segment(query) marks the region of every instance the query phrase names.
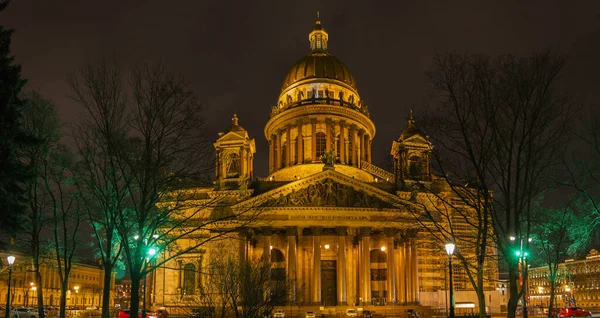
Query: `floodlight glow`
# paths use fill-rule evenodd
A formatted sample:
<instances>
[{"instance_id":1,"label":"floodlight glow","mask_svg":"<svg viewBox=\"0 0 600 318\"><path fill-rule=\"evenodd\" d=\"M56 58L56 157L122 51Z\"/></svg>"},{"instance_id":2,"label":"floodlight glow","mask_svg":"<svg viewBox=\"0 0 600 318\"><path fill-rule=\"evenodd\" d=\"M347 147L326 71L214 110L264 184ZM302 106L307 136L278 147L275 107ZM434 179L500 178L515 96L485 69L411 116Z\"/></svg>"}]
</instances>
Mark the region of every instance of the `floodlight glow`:
<instances>
[{"instance_id":1,"label":"floodlight glow","mask_svg":"<svg viewBox=\"0 0 600 318\"><path fill-rule=\"evenodd\" d=\"M455 248L455 244L451 242L450 242L446 244L445 247L448 256L452 256Z\"/></svg>"}]
</instances>

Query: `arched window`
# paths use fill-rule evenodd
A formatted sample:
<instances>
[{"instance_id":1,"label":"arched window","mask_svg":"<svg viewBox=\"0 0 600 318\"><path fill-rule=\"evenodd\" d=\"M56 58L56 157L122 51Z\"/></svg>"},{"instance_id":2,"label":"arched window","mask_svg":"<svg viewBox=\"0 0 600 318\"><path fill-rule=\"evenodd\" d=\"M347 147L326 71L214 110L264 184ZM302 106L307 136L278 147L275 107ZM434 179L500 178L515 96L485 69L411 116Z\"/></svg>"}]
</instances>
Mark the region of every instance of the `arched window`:
<instances>
[{"instance_id":1,"label":"arched window","mask_svg":"<svg viewBox=\"0 0 600 318\"><path fill-rule=\"evenodd\" d=\"M288 152L287 142L283 143L282 142L281 157L281 167L285 167L286 166L287 150Z\"/></svg>"},{"instance_id":2,"label":"arched window","mask_svg":"<svg viewBox=\"0 0 600 318\"><path fill-rule=\"evenodd\" d=\"M411 156L409 159L409 172L410 176L415 177L419 177L421 174L421 167L420 158L417 156Z\"/></svg>"},{"instance_id":3,"label":"arched window","mask_svg":"<svg viewBox=\"0 0 600 318\"><path fill-rule=\"evenodd\" d=\"M184 281L183 285L184 293L187 295L191 295L195 293L195 286L196 268L193 264L189 263L184 266Z\"/></svg>"},{"instance_id":4,"label":"arched window","mask_svg":"<svg viewBox=\"0 0 600 318\"><path fill-rule=\"evenodd\" d=\"M318 160L324 155L326 148L326 137L325 133L319 131L316 135L316 157L318 157L314 159Z\"/></svg>"},{"instance_id":5,"label":"arched window","mask_svg":"<svg viewBox=\"0 0 600 318\"><path fill-rule=\"evenodd\" d=\"M237 153L233 153L227 156L226 166L227 164L226 169L227 177L235 177L239 175L240 169L240 158L238 154Z\"/></svg>"}]
</instances>

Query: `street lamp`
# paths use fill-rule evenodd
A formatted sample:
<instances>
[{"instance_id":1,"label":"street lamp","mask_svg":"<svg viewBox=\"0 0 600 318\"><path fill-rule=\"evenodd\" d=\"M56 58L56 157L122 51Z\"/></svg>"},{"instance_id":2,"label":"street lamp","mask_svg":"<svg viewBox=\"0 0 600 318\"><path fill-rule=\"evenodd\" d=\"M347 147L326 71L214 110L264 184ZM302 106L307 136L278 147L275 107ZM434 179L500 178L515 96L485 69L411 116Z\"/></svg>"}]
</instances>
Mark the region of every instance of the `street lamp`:
<instances>
[{"instance_id":1,"label":"street lamp","mask_svg":"<svg viewBox=\"0 0 600 318\"><path fill-rule=\"evenodd\" d=\"M147 277L147 272L144 276L143 295L142 314L142 318L146 318L146 297ZM157 249L153 247L149 247L147 251L147 256L146 260L148 261L149 259L154 257L157 253Z\"/></svg>"},{"instance_id":2,"label":"street lamp","mask_svg":"<svg viewBox=\"0 0 600 318\"><path fill-rule=\"evenodd\" d=\"M521 236L519 242L519 249L515 251L515 255L516 255L518 259L518 263L521 267L522 277L522 285L525 290L523 294L523 318L528 318L527 302L528 290L528 272L527 257L529 256L529 252L524 248L524 244L532 242L532 238L528 237ZM516 242L517 237L513 236L510 236L509 239L512 242Z\"/></svg>"},{"instance_id":3,"label":"street lamp","mask_svg":"<svg viewBox=\"0 0 600 318\"><path fill-rule=\"evenodd\" d=\"M455 249L455 244L452 242L448 242L445 246L446 251L448 256L449 268L449 278L450 300L450 307L449 318L454 318L455 316L455 303L454 298L453 283L452 262L453 253Z\"/></svg>"},{"instance_id":4,"label":"street lamp","mask_svg":"<svg viewBox=\"0 0 600 318\"><path fill-rule=\"evenodd\" d=\"M11 307L11 289L12 271L12 267L15 261L16 257L11 255L7 257L8 264L9 268L8 285L8 290L6 304L5 318L9 318L10 317Z\"/></svg>"}]
</instances>

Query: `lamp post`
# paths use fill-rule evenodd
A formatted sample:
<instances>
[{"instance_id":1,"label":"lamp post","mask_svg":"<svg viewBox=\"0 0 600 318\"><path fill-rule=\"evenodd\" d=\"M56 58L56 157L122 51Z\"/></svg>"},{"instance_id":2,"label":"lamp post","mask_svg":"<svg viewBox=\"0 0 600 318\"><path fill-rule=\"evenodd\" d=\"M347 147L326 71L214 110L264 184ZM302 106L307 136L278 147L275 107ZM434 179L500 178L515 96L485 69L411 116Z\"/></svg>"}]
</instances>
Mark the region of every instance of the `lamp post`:
<instances>
[{"instance_id":1,"label":"lamp post","mask_svg":"<svg viewBox=\"0 0 600 318\"><path fill-rule=\"evenodd\" d=\"M144 276L143 294L142 313L142 318L146 318L146 298L147 278L147 272ZM150 247L147 252L147 257L146 259L147 261L155 256L157 252L156 248L152 247Z\"/></svg>"},{"instance_id":2,"label":"lamp post","mask_svg":"<svg viewBox=\"0 0 600 318\"><path fill-rule=\"evenodd\" d=\"M449 318L454 318L455 316L455 303L454 298L453 283L452 262L453 253L455 248L455 244L452 242L448 242L445 246L446 251L448 256L449 272L449 279L450 301L450 305Z\"/></svg>"},{"instance_id":3,"label":"lamp post","mask_svg":"<svg viewBox=\"0 0 600 318\"><path fill-rule=\"evenodd\" d=\"M529 252L525 249L524 251L524 243L528 243L532 242L532 238L528 237L521 236L519 243L519 249L515 253L518 258L518 262L520 263L522 274L522 285L525 290L523 294L523 318L528 318L527 302L528 292L528 270L527 259ZM516 236L510 236L509 238L511 242L516 242Z\"/></svg>"},{"instance_id":4,"label":"lamp post","mask_svg":"<svg viewBox=\"0 0 600 318\"><path fill-rule=\"evenodd\" d=\"M5 318L9 318L10 317L11 307L11 289L12 271L12 267L14 263L16 258L12 255L7 257L8 264L9 266L8 287L7 297L6 304Z\"/></svg>"}]
</instances>

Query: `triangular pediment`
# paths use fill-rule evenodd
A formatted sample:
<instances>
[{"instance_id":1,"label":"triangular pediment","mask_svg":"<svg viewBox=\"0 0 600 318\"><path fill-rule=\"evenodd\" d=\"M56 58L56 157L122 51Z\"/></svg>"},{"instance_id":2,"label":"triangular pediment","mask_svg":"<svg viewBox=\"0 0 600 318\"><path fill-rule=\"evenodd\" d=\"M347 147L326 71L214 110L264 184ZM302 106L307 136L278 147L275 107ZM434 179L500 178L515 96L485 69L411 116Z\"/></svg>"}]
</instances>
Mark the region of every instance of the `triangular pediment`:
<instances>
[{"instance_id":1,"label":"triangular pediment","mask_svg":"<svg viewBox=\"0 0 600 318\"><path fill-rule=\"evenodd\" d=\"M218 142L230 141L234 141L245 140L247 136L247 132L245 131L231 131L224 134L217 139Z\"/></svg>"},{"instance_id":2,"label":"triangular pediment","mask_svg":"<svg viewBox=\"0 0 600 318\"><path fill-rule=\"evenodd\" d=\"M242 203L243 205L248 207L252 206L261 208L278 207L344 207L382 209L390 209L399 208L411 203L405 201L394 195L366 183L347 176L333 170L326 170L311 176L285 185L262 194Z\"/></svg>"}]
</instances>

